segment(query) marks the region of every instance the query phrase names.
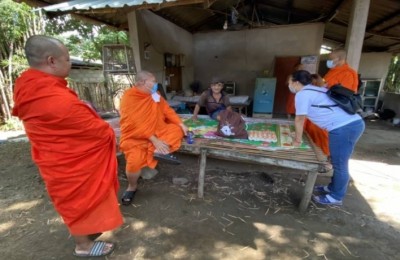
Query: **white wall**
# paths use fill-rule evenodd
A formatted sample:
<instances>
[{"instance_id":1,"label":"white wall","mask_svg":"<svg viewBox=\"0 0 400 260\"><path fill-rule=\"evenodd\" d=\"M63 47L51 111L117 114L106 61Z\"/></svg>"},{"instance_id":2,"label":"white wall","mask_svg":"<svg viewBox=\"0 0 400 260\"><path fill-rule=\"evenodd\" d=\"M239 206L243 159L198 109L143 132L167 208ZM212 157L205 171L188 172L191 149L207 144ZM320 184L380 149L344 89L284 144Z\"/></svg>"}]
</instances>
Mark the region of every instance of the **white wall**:
<instances>
[{"instance_id":1,"label":"white wall","mask_svg":"<svg viewBox=\"0 0 400 260\"><path fill-rule=\"evenodd\" d=\"M142 70L147 70L155 74L156 78L160 83L164 83L164 53L181 54L185 54L185 64L182 68L182 88L187 89L193 80L193 35L183 29L155 14L147 10L141 10L128 14L130 33L130 39L139 43L139 49L136 45L133 50L137 49L134 54L140 57L140 65ZM144 57L145 42L151 45L145 50L149 51L149 58L147 61Z\"/></svg>"},{"instance_id":2,"label":"white wall","mask_svg":"<svg viewBox=\"0 0 400 260\"><path fill-rule=\"evenodd\" d=\"M275 56L296 56L319 55L320 47L322 43L324 28L324 24L305 24L307 25L280 26L268 28L238 31L223 31L204 33L196 33L194 39L194 51L195 67L194 71L195 79L201 81L203 89L208 87L209 82L213 76L218 76L227 81L235 81L237 84L237 91L239 95L253 95L254 86L256 77L261 75L266 70L272 75L274 68L274 60Z\"/></svg>"},{"instance_id":3,"label":"white wall","mask_svg":"<svg viewBox=\"0 0 400 260\"><path fill-rule=\"evenodd\" d=\"M387 75L392 55L391 53L386 53L382 52L378 53L376 52L372 52L374 53L362 53L358 73L362 74L361 75L361 78L380 78L385 79Z\"/></svg>"}]
</instances>

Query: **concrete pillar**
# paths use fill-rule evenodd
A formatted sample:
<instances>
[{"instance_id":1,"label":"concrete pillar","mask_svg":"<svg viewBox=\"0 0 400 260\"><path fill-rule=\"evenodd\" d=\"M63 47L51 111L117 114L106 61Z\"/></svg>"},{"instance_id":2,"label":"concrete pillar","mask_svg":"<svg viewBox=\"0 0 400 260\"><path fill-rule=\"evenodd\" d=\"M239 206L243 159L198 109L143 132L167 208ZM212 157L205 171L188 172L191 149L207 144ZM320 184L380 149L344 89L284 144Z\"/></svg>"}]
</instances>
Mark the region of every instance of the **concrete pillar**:
<instances>
[{"instance_id":1,"label":"concrete pillar","mask_svg":"<svg viewBox=\"0 0 400 260\"><path fill-rule=\"evenodd\" d=\"M347 33L345 48L347 52L347 61L350 66L356 70L358 70L361 56L366 27L370 4L370 0L353 0L353 2L349 26Z\"/></svg>"},{"instance_id":2,"label":"concrete pillar","mask_svg":"<svg viewBox=\"0 0 400 260\"><path fill-rule=\"evenodd\" d=\"M142 71L141 56L139 36L139 28L136 11L132 11L134 12L130 12L127 16L128 18L129 34L129 38L132 50L133 50L135 62L136 70L138 71Z\"/></svg>"}]
</instances>

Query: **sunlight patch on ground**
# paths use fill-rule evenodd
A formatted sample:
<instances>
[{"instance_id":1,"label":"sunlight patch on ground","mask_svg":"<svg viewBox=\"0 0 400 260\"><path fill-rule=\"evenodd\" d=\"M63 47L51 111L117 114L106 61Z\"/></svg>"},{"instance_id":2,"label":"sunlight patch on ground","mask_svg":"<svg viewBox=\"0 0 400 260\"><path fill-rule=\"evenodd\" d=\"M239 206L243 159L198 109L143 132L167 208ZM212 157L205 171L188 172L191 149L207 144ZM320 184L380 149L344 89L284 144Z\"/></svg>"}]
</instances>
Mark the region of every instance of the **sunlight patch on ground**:
<instances>
[{"instance_id":1,"label":"sunlight patch on ground","mask_svg":"<svg viewBox=\"0 0 400 260\"><path fill-rule=\"evenodd\" d=\"M188 259L190 255L189 254L188 250L183 246L175 246L177 247L173 248L169 254L170 255L175 259Z\"/></svg>"},{"instance_id":2,"label":"sunlight patch on ground","mask_svg":"<svg viewBox=\"0 0 400 260\"><path fill-rule=\"evenodd\" d=\"M26 202L22 202L16 203L10 206L4 210L5 212L21 210L27 210L32 208L43 202L42 200L32 200L34 201Z\"/></svg>"},{"instance_id":3,"label":"sunlight patch on ground","mask_svg":"<svg viewBox=\"0 0 400 260\"><path fill-rule=\"evenodd\" d=\"M51 219L47 219L47 220L46 224L49 225L59 225L64 224L64 223L61 217L60 216L56 216L58 217L55 217Z\"/></svg>"},{"instance_id":4,"label":"sunlight patch on ground","mask_svg":"<svg viewBox=\"0 0 400 260\"><path fill-rule=\"evenodd\" d=\"M4 233L14 227L15 223L14 221L7 221L9 222L1 223L0 226L0 233Z\"/></svg>"},{"instance_id":5,"label":"sunlight patch on ground","mask_svg":"<svg viewBox=\"0 0 400 260\"><path fill-rule=\"evenodd\" d=\"M400 165L389 165L385 163L368 161L354 160L350 160L350 174L357 189L365 199L374 212L374 213L380 220L394 224L400 228L400 207L398 206L397 199L400 198Z\"/></svg>"},{"instance_id":6,"label":"sunlight patch on ground","mask_svg":"<svg viewBox=\"0 0 400 260\"><path fill-rule=\"evenodd\" d=\"M258 232L259 232L266 235L266 238L269 240L273 240L275 244L276 243L281 244L289 243L291 241L288 238L283 236L282 234L286 229L284 227L275 225L267 225L263 223L254 223L255 228L257 228Z\"/></svg>"},{"instance_id":7,"label":"sunlight patch on ground","mask_svg":"<svg viewBox=\"0 0 400 260\"><path fill-rule=\"evenodd\" d=\"M142 221L136 221L134 222L130 225L133 231L138 231L142 230L147 227L148 224L146 222Z\"/></svg>"}]
</instances>

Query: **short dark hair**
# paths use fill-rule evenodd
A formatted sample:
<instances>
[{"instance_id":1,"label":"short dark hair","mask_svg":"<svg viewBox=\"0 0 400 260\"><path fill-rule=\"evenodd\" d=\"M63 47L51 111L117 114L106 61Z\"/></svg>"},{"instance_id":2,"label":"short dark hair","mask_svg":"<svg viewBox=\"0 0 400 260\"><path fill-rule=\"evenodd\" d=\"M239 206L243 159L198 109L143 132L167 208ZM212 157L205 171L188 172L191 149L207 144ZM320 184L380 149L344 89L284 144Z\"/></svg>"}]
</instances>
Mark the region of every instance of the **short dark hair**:
<instances>
[{"instance_id":1,"label":"short dark hair","mask_svg":"<svg viewBox=\"0 0 400 260\"><path fill-rule=\"evenodd\" d=\"M211 81L211 84L218 84L219 83L224 84L224 82L221 78L217 77L213 77Z\"/></svg>"},{"instance_id":2,"label":"short dark hair","mask_svg":"<svg viewBox=\"0 0 400 260\"><path fill-rule=\"evenodd\" d=\"M292 81L296 81L300 82L303 86L311 84L312 80L311 74L307 71L303 70L297 70L299 71L295 71L292 75Z\"/></svg>"}]
</instances>

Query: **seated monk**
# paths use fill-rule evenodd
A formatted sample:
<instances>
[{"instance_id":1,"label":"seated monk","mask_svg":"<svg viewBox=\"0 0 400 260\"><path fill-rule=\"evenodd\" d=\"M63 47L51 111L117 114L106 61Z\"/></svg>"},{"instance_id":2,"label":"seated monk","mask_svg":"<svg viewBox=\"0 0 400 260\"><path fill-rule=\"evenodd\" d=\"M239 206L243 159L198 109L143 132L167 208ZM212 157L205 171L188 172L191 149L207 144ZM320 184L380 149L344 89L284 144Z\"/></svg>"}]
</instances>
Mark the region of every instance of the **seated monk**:
<instances>
[{"instance_id":1,"label":"seated monk","mask_svg":"<svg viewBox=\"0 0 400 260\"><path fill-rule=\"evenodd\" d=\"M13 109L13 115L19 117L23 122L26 133L31 143L33 160L37 165L56 210L61 216L75 241L75 249L73 254L80 257L101 256L109 254L114 250L114 244L101 241L94 241L101 233L119 227L123 222L116 194L119 188L117 176L116 147L116 140L113 129L104 121L89 107L79 100L75 92L68 88L66 78L69 73L71 66L68 50L59 40L45 36L38 35L28 38L25 47L25 52L30 68L22 74L16 81L14 92L15 105Z\"/></svg>"},{"instance_id":2,"label":"seated monk","mask_svg":"<svg viewBox=\"0 0 400 260\"><path fill-rule=\"evenodd\" d=\"M121 199L123 205L130 205L137 190L137 182L140 176L144 178L150 178L156 174L157 159L162 159L172 162L177 162L177 160L171 153L179 149L183 137L187 132L187 128L172 108L170 108L166 100L157 93L157 89L158 85L153 74L146 71L141 71L136 76L136 81L135 86L125 92L121 101L120 113L121 117L120 124L121 132L120 149L125 154L126 162L126 173L129 184Z\"/></svg>"}]
</instances>

